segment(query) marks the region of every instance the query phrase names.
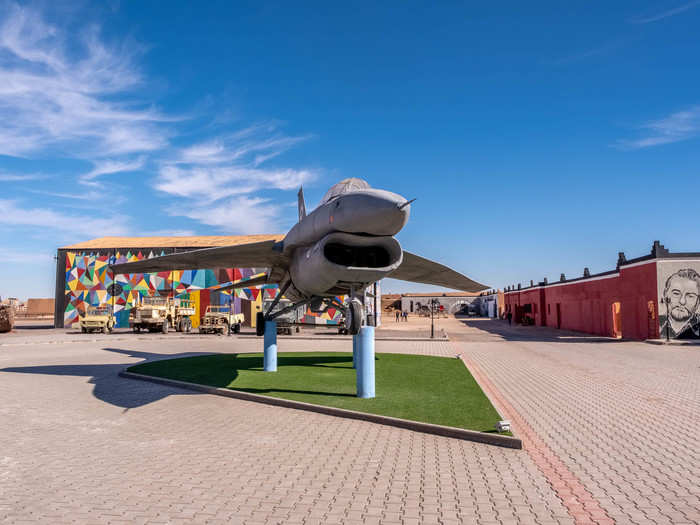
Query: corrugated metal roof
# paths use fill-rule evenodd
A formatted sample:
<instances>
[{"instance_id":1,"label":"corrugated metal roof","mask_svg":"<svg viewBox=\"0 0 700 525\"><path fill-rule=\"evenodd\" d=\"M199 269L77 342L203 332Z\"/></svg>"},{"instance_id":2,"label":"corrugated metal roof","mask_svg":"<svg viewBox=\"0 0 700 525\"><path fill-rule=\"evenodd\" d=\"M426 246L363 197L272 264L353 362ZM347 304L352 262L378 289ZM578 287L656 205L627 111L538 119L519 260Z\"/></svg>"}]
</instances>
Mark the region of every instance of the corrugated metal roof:
<instances>
[{"instance_id":1,"label":"corrugated metal roof","mask_svg":"<svg viewBox=\"0 0 700 525\"><path fill-rule=\"evenodd\" d=\"M176 236L122 237L114 236L102 237L63 247L59 249L99 249L122 248L173 248L177 247L188 248L202 248L235 245L272 240L277 241L284 239L284 235L278 234L261 234L257 235L221 236Z\"/></svg>"}]
</instances>

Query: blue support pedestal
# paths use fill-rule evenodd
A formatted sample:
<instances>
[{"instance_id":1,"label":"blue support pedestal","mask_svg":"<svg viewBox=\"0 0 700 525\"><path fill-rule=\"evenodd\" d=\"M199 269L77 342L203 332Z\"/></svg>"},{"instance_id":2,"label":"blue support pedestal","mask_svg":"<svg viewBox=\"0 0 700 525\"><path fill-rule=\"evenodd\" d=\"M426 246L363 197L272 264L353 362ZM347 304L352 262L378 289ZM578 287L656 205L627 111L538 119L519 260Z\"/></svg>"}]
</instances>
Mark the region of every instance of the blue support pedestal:
<instances>
[{"instance_id":1,"label":"blue support pedestal","mask_svg":"<svg viewBox=\"0 0 700 525\"><path fill-rule=\"evenodd\" d=\"M357 397L364 398L375 398L375 335L373 326L363 326L357 336L357 361L356 365Z\"/></svg>"},{"instance_id":2,"label":"blue support pedestal","mask_svg":"<svg viewBox=\"0 0 700 525\"><path fill-rule=\"evenodd\" d=\"M357 354L358 344L358 335L353 335L352 339L353 343L353 368L357 368L357 362L358 358Z\"/></svg>"},{"instance_id":3,"label":"blue support pedestal","mask_svg":"<svg viewBox=\"0 0 700 525\"><path fill-rule=\"evenodd\" d=\"M271 372L277 371L277 329L275 321L265 321L264 344L264 371Z\"/></svg>"}]
</instances>

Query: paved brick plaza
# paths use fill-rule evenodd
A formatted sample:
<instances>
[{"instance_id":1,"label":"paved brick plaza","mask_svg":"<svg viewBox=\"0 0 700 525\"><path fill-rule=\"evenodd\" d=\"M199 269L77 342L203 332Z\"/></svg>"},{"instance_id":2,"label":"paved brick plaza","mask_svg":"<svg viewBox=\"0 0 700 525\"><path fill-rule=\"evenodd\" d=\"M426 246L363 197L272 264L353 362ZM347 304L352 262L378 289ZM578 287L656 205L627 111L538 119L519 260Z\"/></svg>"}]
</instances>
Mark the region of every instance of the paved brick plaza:
<instances>
[{"instance_id":1,"label":"paved brick plaza","mask_svg":"<svg viewBox=\"0 0 700 525\"><path fill-rule=\"evenodd\" d=\"M530 327L508 328L503 322L441 320L452 341L439 343L379 341L377 351L460 355L473 369L501 412L512 419L525 448L519 451L434 436L362 422L188 392L116 377L125 366L150 359L193 353L260 351L258 339L118 334L80 337L60 332L23 330L0 341L0 522L89 523L575 523L700 523L700 347L661 346L583 337ZM348 341L280 340L281 350L349 350Z\"/></svg>"}]
</instances>

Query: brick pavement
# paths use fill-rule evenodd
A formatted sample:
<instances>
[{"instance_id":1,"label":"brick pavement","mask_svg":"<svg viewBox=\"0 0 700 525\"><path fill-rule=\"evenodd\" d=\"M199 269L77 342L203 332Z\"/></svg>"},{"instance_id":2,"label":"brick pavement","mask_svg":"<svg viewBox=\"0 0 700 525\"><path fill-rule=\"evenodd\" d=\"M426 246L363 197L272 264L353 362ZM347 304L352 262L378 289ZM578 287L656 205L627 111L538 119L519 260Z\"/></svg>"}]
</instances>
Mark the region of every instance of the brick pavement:
<instances>
[{"instance_id":1,"label":"brick pavement","mask_svg":"<svg viewBox=\"0 0 700 525\"><path fill-rule=\"evenodd\" d=\"M469 322L471 330L479 330L474 342L470 342L469 330L461 331L463 342L454 344L488 379L515 414L516 429L532 456L551 453L547 460L554 466L560 464L583 488L582 496L590 495L606 514L597 516L604 522L607 516L619 523L700 523L700 441L696 430L700 427L700 348L662 347L636 342L609 341L531 328L508 328L503 322L493 321L484 341L483 325ZM569 481L544 468L556 488L567 490L559 482ZM520 419L524 428L516 428Z\"/></svg>"},{"instance_id":2,"label":"brick pavement","mask_svg":"<svg viewBox=\"0 0 700 525\"><path fill-rule=\"evenodd\" d=\"M118 378L116 373L127 365L149 359L202 352L259 351L257 341L232 338L193 339L115 340L111 346L106 339L82 343L0 346L0 522L102 523L574 523L574 519L531 454L351 420L177 390L163 386ZM698 352L676 347L670 350L643 344L572 343L510 340L481 329L461 328L453 328L465 335L459 343L377 342L377 351L467 355L541 440L617 523L692 523L698 521L698 442L691 429L698 428ZM348 350L343 342L285 341L285 350Z\"/></svg>"}]
</instances>

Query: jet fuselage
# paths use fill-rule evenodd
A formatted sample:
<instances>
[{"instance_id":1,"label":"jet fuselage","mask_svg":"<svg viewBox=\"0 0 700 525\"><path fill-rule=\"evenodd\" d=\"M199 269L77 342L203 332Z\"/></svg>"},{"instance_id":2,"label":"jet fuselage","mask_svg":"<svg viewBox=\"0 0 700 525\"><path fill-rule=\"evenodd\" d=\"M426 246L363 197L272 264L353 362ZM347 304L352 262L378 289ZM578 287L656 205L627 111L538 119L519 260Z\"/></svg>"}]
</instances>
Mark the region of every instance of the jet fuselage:
<instances>
[{"instance_id":1,"label":"jet fuselage","mask_svg":"<svg viewBox=\"0 0 700 525\"><path fill-rule=\"evenodd\" d=\"M285 295L295 300L316 296L328 297L347 294L352 290L359 291L397 269L402 261L402 248L394 236L405 226L410 214L410 203L402 196L388 191L371 188L365 188L341 193L325 201L292 228L281 243L280 250L291 259L289 273L291 284Z\"/></svg>"}]
</instances>

